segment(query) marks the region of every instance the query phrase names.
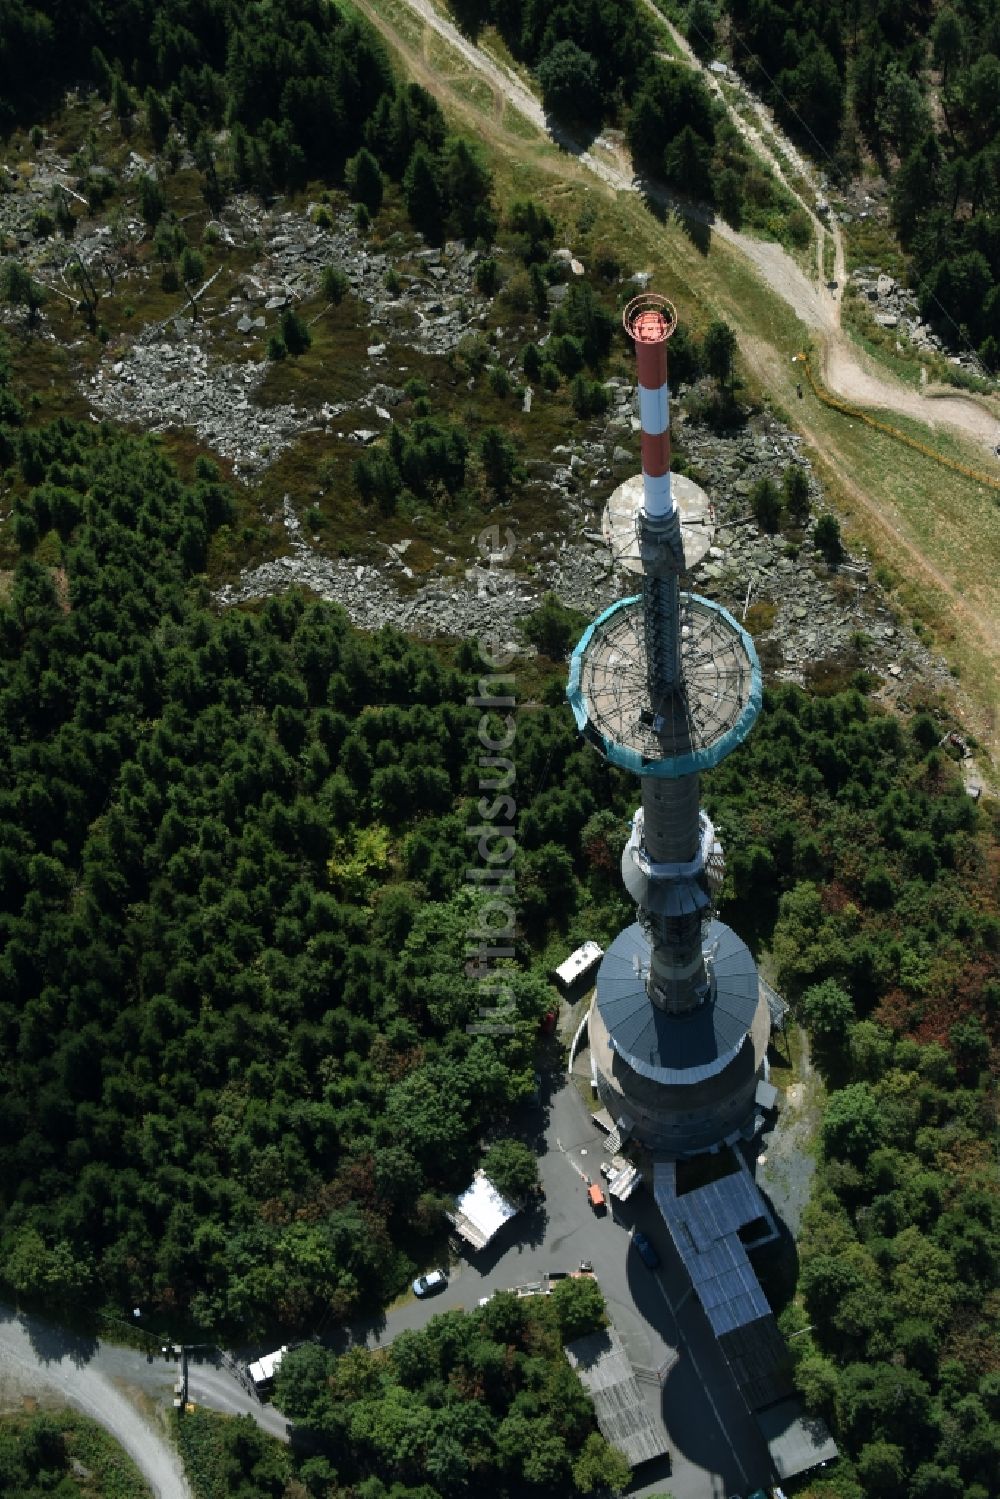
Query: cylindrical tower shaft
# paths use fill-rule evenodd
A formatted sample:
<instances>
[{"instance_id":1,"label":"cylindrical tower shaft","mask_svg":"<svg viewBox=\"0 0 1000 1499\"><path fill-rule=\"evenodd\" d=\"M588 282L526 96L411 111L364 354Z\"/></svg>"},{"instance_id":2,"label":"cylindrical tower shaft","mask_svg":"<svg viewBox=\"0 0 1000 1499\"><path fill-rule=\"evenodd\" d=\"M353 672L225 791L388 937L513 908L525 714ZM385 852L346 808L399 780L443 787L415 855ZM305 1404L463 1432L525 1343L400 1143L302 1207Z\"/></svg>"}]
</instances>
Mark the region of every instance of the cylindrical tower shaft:
<instances>
[{"instance_id":1,"label":"cylindrical tower shaft","mask_svg":"<svg viewBox=\"0 0 1000 1499\"><path fill-rule=\"evenodd\" d=\"M644 844L651 860L659 864L688 864L698 855L700 839L700 797L699 776L694 774L673 780L642 777L641 783L644 831Z\"/></svg>"},{"instance_id":2,"label":"cylindrical tower shaft","mask_svg":"<svg viewBox=\"0 0 1000 1499\"><path fill-rule=\"evenodd\" d=\"M647 677L655 734L664 729L664 755L678 754L687 712L681 654L680 578L685 566L679 511L671 491L667 342L677 324L675 309L665 299L652 295L635 299L625 311L625 325L634 342L637 363L643 472L643 506L638 518L640 553L643 563L643 607ZM682 895L677 876L666 872L664 866L690 865L698 856L700 839L698 776L694 774L669 781L642 777L643 830L641 846L658 883L674 882L674 896L643 912L652 939L648 992L655 1005L671 1011L686 1011L703 1001L708 989L701 940L702 890L688 873Z\"/></svg>"},{"instance_id":3,"label":"cylindrical tower shaft","mask_svg":"<svg viewBox=\"0 0 1000 1499\"><path fill-rule=\"evenodd\" d=\"M589 1019L592 1071L599 1095L619 1130L651 1148L684 1155L732 1137L750 1113L767 1046L768 1017L752 956L742 941L713 915L713 903L721 882L722 852L709 817L699 809L699 773L720 763L747 735L760 709L761 677L751 639L721 606L680 588L685 574L710 549L711 521L707 497L689 480L671 476L670 415L666 344L676 325L676 313L666 298L646 293L627 304L623 320L637 356L642 437L642 472L621 484L609 500L603 527L618 566L641 580L641 591L610 606L587 629L572 656L567 693L578 726L607 761L639 777L642 800L622 855L622 878L639 918L615 938L601 962Z\"/></svg>"},{"instance_id":4,"label":"cylindrical tower shaft","mask_svg":"<svg viewBox=\"0 0 1000 1499\"><path fill-rule=\"evenodd\" d=\"M638 920L617 936L601 962L590 1019L591 1062L599 1096L619 1128L652 1147L685 1154L730 1136L750 1111L767 1044L768 1020L752 956L735 934L713 917L713 903L720 884L721 851L710 818L699 809L699 773L720 763L747 735L761 707L760 672L751 639L721 606L680 588L685 572L709 550L708 500L689 480L671 479L666 344L676 325L676 312L665 298L646 293L629 303L622 319L636 351L642 432L642 475L627 479L609 499L604 528L617 562L642 581L642 592L612 604L586 630L571 659L567 693L579 729L609 762L639 777L642 800L622 856L622 879L637 908Z\"/></svg>"},{"instance_id":5,"label":"cylindrical tower shaft","mask_svg":"<svg viewBox=\"0 0 1000 1499\"><path fill-rule=\"evenodd\" d=\"M654 704L662 703L665 711L671 709L668 700L681 690L679 578L684 566L679 514L671 493L670 456L669 390L666 345L678 321L673 306L661 297L651 296L635 299L626 310L626 326L634 342L637 363L643 479L643 507L638 519L640 548L644 561L643 596L650 695Z\"/></svg>"}]
</instances>

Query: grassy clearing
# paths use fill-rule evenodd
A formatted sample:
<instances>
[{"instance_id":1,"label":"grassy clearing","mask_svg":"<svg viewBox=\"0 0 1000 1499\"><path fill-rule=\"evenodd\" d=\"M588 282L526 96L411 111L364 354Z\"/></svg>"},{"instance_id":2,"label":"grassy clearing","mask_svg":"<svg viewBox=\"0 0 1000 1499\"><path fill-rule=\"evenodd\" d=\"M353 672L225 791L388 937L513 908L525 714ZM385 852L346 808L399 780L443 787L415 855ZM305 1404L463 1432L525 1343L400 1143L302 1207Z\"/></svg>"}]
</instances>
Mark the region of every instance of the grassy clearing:
<instances>
[{"instance_id":1,"label":"grassy clearing","mask_svg":"<svg viewBox=\"0 0 1000 1499\"><path fill-rule=\"evenodd\" d=\"M460 96L476 108L485 112L503 113L503 99L498 97L489 83L472 75L465 73L454 78L452 85Z\"/></svg>"},{"instance_id":2,"label":"grassy clearing","mask_svg":"<svg viewBox=\"0 0 1000 1499\"><path fill-rule=\"evenodd\" d=\"M670 21L679 29L683 29L686 22L686 6L679 0L653 0L653 4L665 19Z\"/></svg>"},{"instance_id":3,"label":"grassy clearing","mask_svg":"<svg viewBox=\"0 0 1000 1499\"><path fill-rule=\"evenodd\" d=\"M774 1034L768 1053L771 1080L786 1096L789 1089L796 1086L813 1087L819 1082L810 1060L808 1039L804 1031L788 1016L784 1031Z\"/></svg>"},{"instance_id":4,"label":"grassy clearing","mask_svg":"<svg viewBox=\"0 0 1000 1499\"><path fill-rule=\"evenodd\" d=\"M909 263L890 230L888 224L874 218L862 219L853 216L841 229L844 244L846 272L849 276L853 270L863 265L872 265L907 284L909 280ZM831 204L832 211L841 211L842 205Z\"/></svg>"},{"instance_id":5,"label":"grassy clearing","mask_svg":"<svg viewBox=\"0 0 1000 1499\"><path fill-rule=\"evenodd\" d=\"M662 18L647 12L646 17L654 36L659 52L672 59L683 60L684 55L667 23L668 18L665 6L657 4L657 9L662 12Z\"/></svg>"},{"instance_id":6,"label":"grassy clearing","mask_svg":"<svg viewBox=\"0 0 1000 1499\"><path fill-rule=\"evenodd\" d=\"M994 493L858 421L826 408L807 394L805 417L817 439L812 457L840 509L849 519L849 536L868 545L876 557L888 560L899 577L897 601L953 666L972 705L970 725L994 755L998 748L996 682L1000 667L996 580L1000 564L1000 506ZM886 411L875 415L961 462L971 462L971 446L944 432L932 433L920 424ZM878 495L877 507L864 501Z\"/></svg>"},{"instance_id":7,"label":"grassy clearing","mask_svg":"<svg viewBox=\"0 0 1000 1499\"><path fill-rule=\"evenodd\" d=\"M315 410L326 402L335 403L355 400L362 382L361 372L370 364L367 347L380 341L379 330L366 320L366 308L355 297L348 297L338 306L330 306L319 298L301 303L296 310L309 327L312 343L303 354L270 361L257 395L258 404L266 407L290 403Z\"/></svg>"},{"instance_id":8,"label":"grassy clearing","mask_svg":"<svg viewBox=\"0 0 1000 1499\"><path fill-rule=\"evenodd\" d=\"M471 69L461 56L436 32L428 32L424 42L424 50L428 63L468 102L485 114L491 114L498 110L500 102L492 85Z\"/></svg>"},{"instance_id":9,"label":"grassy clearing","mask_svg":"<svg viewBox=\"0 0 1000 1499\"><path fill-rule=\"evenodd\" d=\"M33 1461L25 1464L25 1473L37 1472L37 1487L30 1488L30 1493L54 1492L67 1499L77 1496L81 1499L150 1499L151 1491L132 1459L97 1423L74 1411L62 1409L0 1417L0 1431L3 1435L5 1454L11 1460L18 1451L31 1452ZM12 1496L29 1493L17 1484L18 1467L12 1463L4 1472L15 1488L3 1490ZM44 1467L40 1472L35 1466L40 1449L45 1454ZM58 1446L51 1437L54 1431L59 1432Z\"/></svg>"},{"instance_id":10,"label":"grassy clearing","mask_svg":"<svg viewBox=\"0 0 1000 1499\"><path fill-rule=\"evenodd\" d=\"M395 0L379 0L379 10L387 19L391 19L395 34L403 44L421 48L427 28L408 6Z\"/></svg>"},{"instance_id":11,"label":"grassy clearing","mask_svg":"<svg viewBox=\"0 0 1000 1499\"><path fill-rule=\"evenodd\" d=\"M603 1106L598 1095L592 1090L589 1079L574 1071L572 1078L573 1083L576 1088L581 1099L591 1115L596 1115Z\"/></svg>"},{"instance_id":12,"label":"grassy clearing","mask_svg":"<svg viewBox=\"0 0 1000 1499\"><path fill-rule=\"evenodd\" d=\"M832 280L834 275L836 262L836 248L832 234L825 232L823 243L823 269L824 279L828 281Z\"/></svg>"},{"instance_id":13,"label":"grassy clearing","mask_svg":"<svg viewBox=\"0 0 1000 1499\"><path fill-rule=\"evenodd\" d=\"M502 122L503 129L508 133L525 141L538 140L538 133L534 125L526 118L522 112L510 103L505 102L503 107Z\"/></svg>"}]
</instances>

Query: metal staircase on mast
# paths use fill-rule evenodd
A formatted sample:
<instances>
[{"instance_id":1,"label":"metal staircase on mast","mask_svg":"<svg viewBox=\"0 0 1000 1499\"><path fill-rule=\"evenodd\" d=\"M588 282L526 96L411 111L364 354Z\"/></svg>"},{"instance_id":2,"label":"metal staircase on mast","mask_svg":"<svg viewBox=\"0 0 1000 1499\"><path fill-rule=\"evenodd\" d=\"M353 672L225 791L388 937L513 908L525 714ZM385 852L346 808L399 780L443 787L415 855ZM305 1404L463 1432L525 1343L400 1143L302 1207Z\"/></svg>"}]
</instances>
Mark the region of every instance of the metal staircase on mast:
<instances>
[{"instance_id":1,"label":"metal staircase on mast","mask_svg":"<svg viewBox=\"0 0 1000 1499\"><path fill-rule=\"evenodd\" d=\"M633 1121L623 1116L617 1122L614 1128L607 1138L605 1144L607 1152L612 1157L620 1153L624 1142L631 1133Z\"/></svg>"}]
</instances>

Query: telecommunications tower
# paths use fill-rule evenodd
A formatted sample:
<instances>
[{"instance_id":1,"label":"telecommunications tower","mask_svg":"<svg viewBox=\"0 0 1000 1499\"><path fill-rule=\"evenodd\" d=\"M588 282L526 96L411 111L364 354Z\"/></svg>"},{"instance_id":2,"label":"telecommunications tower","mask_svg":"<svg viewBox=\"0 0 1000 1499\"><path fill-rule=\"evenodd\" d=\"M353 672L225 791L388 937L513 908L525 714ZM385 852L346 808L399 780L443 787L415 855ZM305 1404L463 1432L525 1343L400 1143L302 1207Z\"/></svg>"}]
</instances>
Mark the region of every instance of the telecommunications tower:
<instances>
[{"instance_id":1,"label":"telecommunications tower","mask_svg":"<svg viewBox=\"0 0 1000 1499\"><path fill-rule=\"evenodd\" d=\"M684 573L709 549L713 525L705 496L690 480L671 475L666 345L678 320L667 299L647 292L628 303L623 320L637 357L643 472L614 491L605 513L604 532L619 567L641 579L641 592L616 602L588 627L572 656L567 694L579 728L609 762L639 776L641 799L622 858L623 880L638 909L638 921L617 935L601 962L589 1024L592 1065L599 1095L615 1123L612 1147L628 1136L656 1152L691 1154L736 1137L748 1120L765 1063L771 1021L753 958L744 942L713 914L723 871L722 851L711 822L699 804L699 773L717 765L746 738L761 708L761 675L752 640L723 607L681 588Z\"/></svg>"}]
</instances>

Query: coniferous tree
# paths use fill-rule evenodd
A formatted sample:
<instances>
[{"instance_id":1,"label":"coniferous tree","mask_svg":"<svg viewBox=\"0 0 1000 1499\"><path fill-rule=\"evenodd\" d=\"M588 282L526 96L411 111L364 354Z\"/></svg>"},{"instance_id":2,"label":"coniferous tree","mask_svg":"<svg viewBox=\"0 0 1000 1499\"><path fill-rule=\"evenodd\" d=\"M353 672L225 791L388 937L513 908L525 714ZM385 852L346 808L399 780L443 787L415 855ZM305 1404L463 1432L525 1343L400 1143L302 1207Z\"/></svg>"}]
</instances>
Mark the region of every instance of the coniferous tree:
<instances>
[{"instance_id":1,"label":"coniferous tree","mask_svg":"<svg viewBox=\"0 0 1000 1499\"><path fill-rule=\"evenodd\" d=\"M424 142L418 142L412 152L403 177L403 190L409 216L415 227L429 239L433 241L441 237L444 214L444 198L438 178L437 165Z\"/></svg>"}]
</instances>

